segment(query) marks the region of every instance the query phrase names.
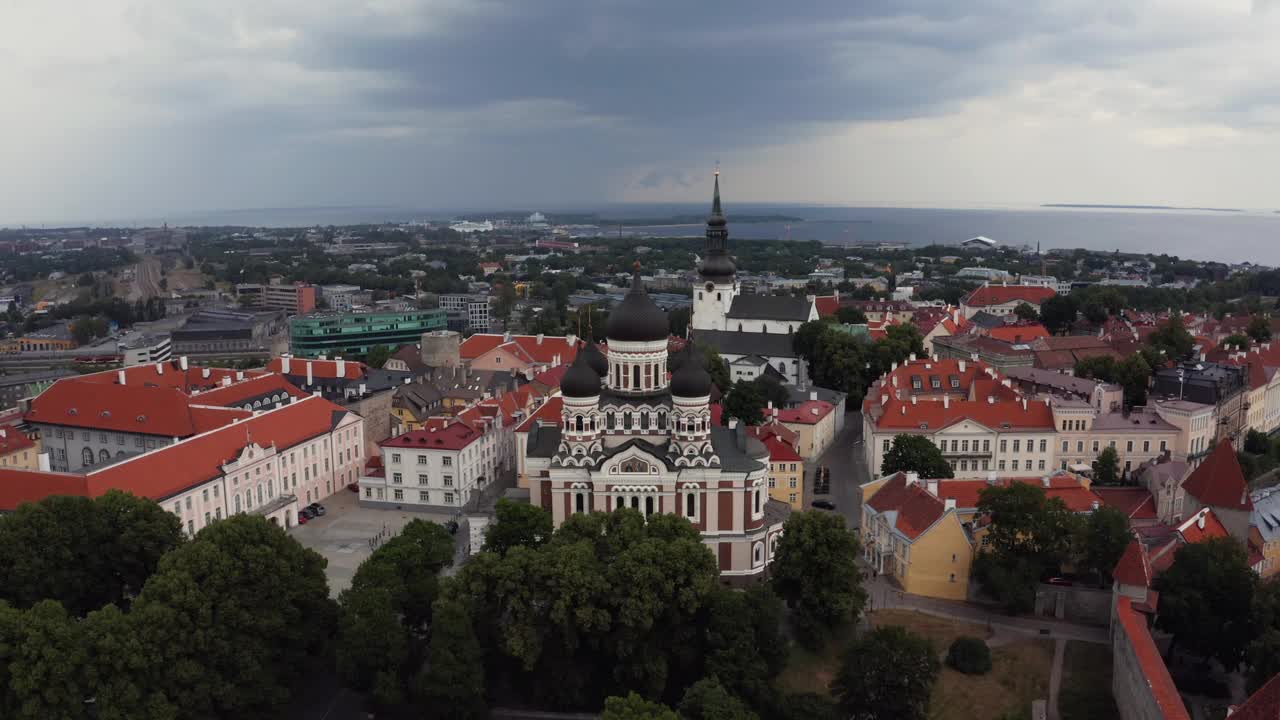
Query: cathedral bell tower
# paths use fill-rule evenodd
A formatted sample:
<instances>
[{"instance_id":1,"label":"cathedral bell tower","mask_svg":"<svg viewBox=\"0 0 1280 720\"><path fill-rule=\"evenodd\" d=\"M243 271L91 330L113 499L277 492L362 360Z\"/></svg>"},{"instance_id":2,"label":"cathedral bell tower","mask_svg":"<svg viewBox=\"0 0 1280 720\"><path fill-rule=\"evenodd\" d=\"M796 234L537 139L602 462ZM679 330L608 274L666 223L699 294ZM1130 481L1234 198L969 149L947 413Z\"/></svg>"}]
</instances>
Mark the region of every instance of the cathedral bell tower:
<instances>
[{"instance_id":1,"label":"cathedral bell tower","mask_svg":"<svg viewBox=\"0 0 1280 720\"><path fill-rule=\"evenodd\" d=\"M735 266L727 251L728 234L727 221L722 211L719 188L719 170L715 174L714 192L711 213L706 223L706 241L704 255L699 269L700 283L694 288L691 324L693 330L727 330L726 315L738 290Z\"/></svg>"}]
</instances>

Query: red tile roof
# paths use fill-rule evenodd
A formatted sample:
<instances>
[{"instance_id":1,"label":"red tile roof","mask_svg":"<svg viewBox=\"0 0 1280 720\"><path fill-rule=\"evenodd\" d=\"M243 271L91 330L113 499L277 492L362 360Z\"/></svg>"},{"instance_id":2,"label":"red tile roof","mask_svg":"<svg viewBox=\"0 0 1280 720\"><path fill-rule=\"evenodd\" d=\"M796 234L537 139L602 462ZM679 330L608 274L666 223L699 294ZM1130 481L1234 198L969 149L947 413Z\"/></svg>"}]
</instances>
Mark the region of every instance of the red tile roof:
<instances>
[{"instance_id":1,"label":"red tile roof","mask_svg":"<svg viewBox=\"0 0 1280 720\"><path fill-rule=\"evenodd\" d=\"M1133 539L1126 548L1112 573L1113 578L1118 582L1129 585L1143 587L1150 587L1152 580L1152 572L1145 549L1137 539Z\"/></svg>"},{"instance_id":2,"label":"red tile roof","mask_svg":"<svg viewBox=\"0 0 1280 720\"><path fill-rule=\"evenodd\" d=\"M1086 512L1093 509L1093 503L1100 501L1099 497L1086 487L1080 478L1070 473L1058 473L1050 476L1050 486L1044 490L1047 498L1061 498L1068 508L1074 512ZM967 480L941 479L938 485L938 496L944 500L951 499L955 500L956 508L961 511L971 511L977 508L981 491L990 485L986 480ZM1013 482L1043 487L1043 477L1034 478L998 478L996 484L1001 487L1007 487Z\"/></svg>"},{"instance_id":3,"label":"red tile roof","mask_svg":"<svg viewBox=\"0 0 1280 720\"><path fill-rule=\"evenodd\" d=\"M1120 488L1094 487L1093 491L1105 505L1115 508L1123 512L1132 520L1157 520L1157 515L1154 499L1149 490L1142 488Z\"/></svg>"},{"instance_id":4,"label":"red tile roof","mask_svg":"<svg viewBox=\"0 0 1280 720\"><path fill-rule=\"evenodd\" d=\"M988 285L976 289L962 300L962 304L971 307L984 307L1004 304L1016 300L1020 300L1037 305L1057 294L1052 288L1033 286L999 285Z\"/></svg>"},{"instance_id":5,"label":"red tile roof","mask_svg":"<svg viewBox=\"0 0 1280 720\"><path fill-rule=\"evenodd\" d=\"M3 456L29 449L34 447L35 443L24 434L13 427L0 427L0 456Z\"/></svg>"},{"instance_id":6,"label":"red tile roof","mask_svg":"<svg viewBox=\"0 0 1280 720\"><path fill-rule=\"evenodd\" d=\"M935 523L947 512L943 501L929 493L919 482L907 484L905 473L895 473L866 503L881 514L891 511L896 511L895 528L913 541Z\"/></svg>"},{"instance_id":7,"label":"red tile roof","mask_svg":"<svg viewBox=\"0 0 1280 720\"><path fill-rule=\"evenodd\" d=\"M839 308L839 299L837 295L829 295L825 296L815 296L814 303L817 311L820 317L830 317L835 315Z\"/></svg>"},{"instance_id":8,"label":"red tile roof","mask_svg":"<svg viewBox=\"0 0 1280 720\"><path fill-rule=\"evenodd\" d=\"M558 354L560 364L572 363L582 342L577 338L554 336L516 335L507 336L496 334L477 333L462 342L459 349L460 357L465 360L473 360L499 347L530 363L545 364L555 363Z\"/></svg>"},{"instance_id":9,"label":"red tile roof","mask_svg":"<svg viewBox=\"0 0 1280 720\"><path fill-rule=\"evenodd\" d=\"M563 396L556 395L546 399L533 413L516 428L515 432L520 433L529 432L540 421L559 425L563 408Z\"/></svg>"},{"instance_id":10,"label":"red tile roof","mask_svg":"<svg viewBox=\"0 0 1280 720\"><path fill-rule=\"evenodd\" d=\"M567 372L569 365L563 364L535 374L533 382L537 383L549 388L558 388L565 372Z\"/></svg>"},{"instance_id":11,"label":"red tile roof","mask_svg":"<svg viewBox=\"0 0 1280 720\"><path fill-rule=\"evenodd\" d=\"M769 434L763 441L770 454L770 460L774 462L800 462L802 459L793 446L783 441L773 434Z\"/></svg>"},{"instance_id":12,"label":"red tile roof","mask_svg":"<svg viewBox=\"0 0 1280 720\"><path fill-rule=\"evenodd\" d=\"M1229 537L1230 533L1221 522L1215 513L1209 507L1201 509L1178 526L1178 531L1186 543L1196 543L1214 539Z\"/></svg>"},{"instance_id":13,"label":"red tile roof","mask_svg":"<svg viewBox=\"0 0 1280 720\"><path fill-rule=\"evenodd\" d=\"M39 500L50 495L67 494L95 497L116 488L159 501L220 476L223 465L237 457L250 442L282 450L329 432L348 413L340 407L319 397L309 397L279 408L251 416L243 411L219 408L206 409L223 415L246 418L162 448L123 460L83 475L33 471L0 471L0 509L10 510L23 502Z\"/></svg>"},{"instance_id":14,"label":"red tile roof","mask_svg":"<svg viewBox=\"0 0 1280 720\"><path fill-rule=\"evenodd\" d=\"M1241 705L1234 708L1229 717L1233 720L1280 720L1280 673L1270 679Z\"/></svg>"},{"instance_id":15,"label":"red tile roof","mask_svg":"<svg viewBox=\"0 0 1280 720\"><path fill-rule=\"evenodd\" d=\"M1224 438L1182 484L1185 492L1198 500L1201 505L1234 510L1252 511L1253 507L1248 491L1248 486L1235 451L1230 441Z\"/></svg>"},{"instance_id":16,"label":"red tile roof","mask_svg":"<svg viewBox=\"0 0 1280 720\"><path fill-rule=\"evenodd\" d=\"M777 420L783 423L816 424L829 415L834 408L833 404L820 400L808 400L792 408L780 409L775 413Z\"/></svg>"},{"instance_id":17,"label":"red tile roof","mask_svg":"<svg viewBox=\"0 0 1280 720\"><path fill-rule=\"evenodd\" d=\"M1165 720L1191 720L1161 655L1153 639L1145 616L1133 609L1131 599L1122 595L1117 600L1116 614L1118 622L1134 650L1138 663L1153 697Z\"/></svg>"},{"instance_id":18,"label":"red tile roof","mask_svg":"<svg viewBox=\"0 0 1280 720\"><path fill-rule=\"evenodd\" d=\"M432 450L461 450L482 437L482 432L465 423L438 418L431 418L425 425L427 429L410 432L380 443L381 448L398 448Z\"/></svg>"},{"instance_id":19,"label":"red tile roof","mask_svg":"<svg viewBox=\"0 0 1280 720\"><path fill-rule=\"evenodd\" d=\"M926 400L913 404L909 401L892 398L883 407L884 413L876 423L877 428L883 430L895 429L910 430L921 429L935 431L965 420L969 420L992 429L1054 429L1054 420L1051 408L1042 401L1012 402L1002 402L988 403L985 398L981 400L950 400L949 406L938 400ZM874 403L878 398L868 398Z\"/></svg>"},{"instance_id":20,"label":"red tile roof","mask_svg":"<svg viewBox=\"0 0 1280 720\"><path fill-rule=\"evenodd\" d=\"M138 433L172 437L187 437L208 428L216 414L192 410L192 401L180 390L174 387L156 387L121 385L89 385L72 378L58 381L34 399L25 419L31 423L44 423L106 431Z\"/></svg>"},{"instance_id":21,"label":"red tile roof","mask_svg":"<svg viewBox=\"0 0 1280 720\"><path fill-rule=\"evenodd\" d=\"M175 388L187 392L215 387L226 378L234 380L242 372L228 369L191 366L184 370L180 359L82 375L71 379L80 382L100 384L118 384L121 371L125 376L125 385L136 386L144 385ZM251 376L260 371L242 371L244 376Z\"/></svg>"},{"instance_id":22,"label":"red tile roof","mask_svg":"<svg viewBox=\"0 0 1280 720\"><path fill-rule=\"evenodd\" d=\"M1026 325L1007 325L990 329L987 333L992 338L1010 343L1030 343L1037 339L1050 336L1048 331L1042 324L1034 323Z\"/></svg>"},{"instance_id":23,"label":"red tile roof","mask_svg":"<svg viewBox=\"0 0 1280 720\"><path fill-rule=\"evenodd\" d=\"M350 360L312 359L294 357L288 358L288 371L284 370L286 358L275 357L268 363L267 370L284 375L299 377L306 377L308 364L311 368L311 374L312 378L335 379L340 377L347 379L358 379L365 376L367 367L364 363Z\"/></svg>"},{"instance_id":24,"label":"red tile roof","mask_svg":"<svg viewBox=\"0 0 1280 720\"><path fill-rule=\"evenodd\" d=\"M301 390L291 383L282 375L274 373L267 373L198 393L192 394L192 401L202 405L217 406L234 406L263 396L284 393L286 397L305 397L309 394Z\"/></svg>"}]
</instances>

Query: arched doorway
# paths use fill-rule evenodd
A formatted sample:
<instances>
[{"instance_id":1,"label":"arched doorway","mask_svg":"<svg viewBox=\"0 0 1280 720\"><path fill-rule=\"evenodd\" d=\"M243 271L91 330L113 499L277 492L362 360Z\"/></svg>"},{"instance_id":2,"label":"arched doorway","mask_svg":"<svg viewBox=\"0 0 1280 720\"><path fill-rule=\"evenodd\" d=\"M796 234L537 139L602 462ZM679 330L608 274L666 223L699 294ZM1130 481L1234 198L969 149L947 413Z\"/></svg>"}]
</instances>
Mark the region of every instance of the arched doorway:
<instances>
[{"instance_id":1,"label":"arched doorway","mask_svg":"<svg viewBox=\"0 0 1280 720\"><path fill-rule=\"evenodd\" d=\"M294 524L293 519L293 515L292 510L286 510L285 515L285 521L286 529L292 528Z\"/></svg>"},{"instance_id":2,"label":"arched doorway","mask_svg":"<svg viewBox=\"0 0 1280 720\"><path fill-rule=\"evenodd\" d=\"M270 520L273 525L279 525L279 519L276 517L271 517Z\"/></svg>"}]
</instances>

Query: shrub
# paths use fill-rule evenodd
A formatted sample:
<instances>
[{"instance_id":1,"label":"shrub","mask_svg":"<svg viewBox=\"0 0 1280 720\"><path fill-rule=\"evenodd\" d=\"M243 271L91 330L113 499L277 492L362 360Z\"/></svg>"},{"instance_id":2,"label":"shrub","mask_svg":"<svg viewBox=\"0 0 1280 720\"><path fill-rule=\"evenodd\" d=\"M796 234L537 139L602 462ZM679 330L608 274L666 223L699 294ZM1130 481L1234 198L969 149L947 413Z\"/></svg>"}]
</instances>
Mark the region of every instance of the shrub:
<instances>
[{"instance_id":1,"label":"shrub","mask_svg":"<svg viewBox=\"0 0 1280 720\"><path fill-rule=\"evenodd\" d=\"M980 675L988 672L992 669L991 653L985 641L979 638L967 636L962 636L955 639L949 649L946 660L947 665L960 672L967 674Z\"/></svg>"}]
</instances>

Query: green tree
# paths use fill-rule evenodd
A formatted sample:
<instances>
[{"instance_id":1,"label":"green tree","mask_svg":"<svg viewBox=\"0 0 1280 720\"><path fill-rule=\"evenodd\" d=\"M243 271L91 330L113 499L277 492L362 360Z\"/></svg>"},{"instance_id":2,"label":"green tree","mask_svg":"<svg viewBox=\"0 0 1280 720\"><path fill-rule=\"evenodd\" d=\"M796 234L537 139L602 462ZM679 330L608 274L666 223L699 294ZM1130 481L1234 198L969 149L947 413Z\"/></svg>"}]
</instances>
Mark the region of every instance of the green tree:
<instances>
[{"instance_id":1,"label":"green tree","mask_svg":"<svg viewBox=\"0 0 1280 720\"><path fill-rule=\"evenodd\" d=\"M867 320L866 315L858 308L851 306L842 306L837 309L836 316L837 320L842 324L866 324Z\"/></svg>"},{"instance_id":2,"label":"green tree","mask_svg":"<svg viewBox=\"0 0 1280 720\"><path fill-rule=\"evenodd\" d=\"M1251 338L1246 334L1234 333L1224 338L1220 345L1223 347L1234 347L1242 350L1246 350L1252 345Z\"/></svg>"},{"instance_id":3,"label":"green tree","mask_svg":"<svg viewBox=\"0 0 1280 720\"><path fill-rule=\"evenodd\" d=\"M375 586L357 589L353 588L343 591L339 599L342 608L336 646L336 662L339 673L353 687L363 690L379 689L374 698L381 705L399 704L404 701L403 677L410 657L412 638L407 627L400 622L397 607L388 588Z\"/></svg>"},{"instance_id":4,"label":"green tree","mask_svg":"<svg viewBox=\"0 0 1280 720\"><path fill-rule=\"evenodd\" d=\"M1253 315L1247 328L1248 336L1258 343L1263 343L1271 340L1272 336L1271 322L1268 317L1260 315Z\"/></svg>"},{"instance_id":5,"label":"green tree","mask_svg":"<svg viewBox=\"0 0 1280 720\"><path fill-rule=\"evenodd\" d=\"M154 692L161 692L175 704L179 717L275 717L289 697L289 684L321 653L333 632L336 609L329 597L322 556L301 546L280 527L259 516L237 515L205 527L193 541L166 554L134 603L132 613L140 613L137 627L159 672L149 679Z\"/></svg>"},{"instance_id":6,"label":"green tree","mask_svg":"<svg viewBox=\"0 0 1280 720\"><path fill-rule=\"evenodd\" d=\"M691 317L691 309L686 307L672 309L668 314L669 328L671 335L678 337L686 337Z\"/></svg>"},{"instance_id":7,"label":"green tree","mask_svg":"<svg viewBox=\"0 0 1280 720\"><path fill-rule=\"evenodd\" d=\"M391 347L383 344L378 344L370 348L366 356L366 364L374 368L382 368L394 353Z\"/></svg>"},{"instance_id":8,"label":"green tree","mask_svg":"<svg viewBox=\"0 0 1280 720\"><path fill-rule=\"evenodd\" d=\"M1073 374L1078 377L1094 379L1104 382L1112 383L1117 381L1117 364L1115 358L1105 355L1085 358L1078 360L1074 367Z\"/></svg>"},{"instance_id":9,"label":"green tree","mask_svg":"<svg viewBox=\"0 0 1280 720\"><path fill-rule=\"evenodd\" d=\"M1021 303L1014 308L1014 313L1017 318L1025 322L1035 322L1040 320L1040 313L1034 306L1028 303Z\"/></svg>"},{"instance_id":10,"label":"green tree","mask_svg":"<svg viewBox=\"0 0 1280 720\"><path fill-rule=\"evenodd\" d=\"M1147 400L1147 393L1152 372L1152 368L1142 353L1135 353L1116 365L1116 372L1115 381L1124 388L1125 404L1129 407L1145 405Z\"/></svg>"},{"instance_id":11,"label":"green tree","mask_svg":"<svg viewBox=\"0 0 1280 720\"><path fill-rule=\"evenodd\" d=\"M860 638L847 649L830 688L837 698L842 717L854 720L925 720L928 716L930 696L933 686L941 672L941 666L931 642L898 626L883 626Z\"/></svg>"},{"instance_id":12,"label":"green tree","mask_svg":"<svg viewBox=\"0 0 1280 720\"><path fill-rule=\"evenodd\" d=\"M721 403L723 409L722 421L726 426L731 418L736 419L748 425L759 425L763 420L763 411L766 405L766 401L758 386L753 382L740 379L733 384L728 394L722 398Z\"/></svg>"},{"instance_id":13,"label":"green tree","mask_svg":"<svg viewBox=\"0 0 1280 720\"><path fill-rule=\"evenodd\" d=\"M830 331L831 320L825 319L803 323L792 336L792 348L800 356L806 359L812 359L815 355L819 339Z\"/></svg>"},{"instance_id":14,"label":"green tree","mask_svg":"<svg viewBox=\"0 0 1280 720\"><path fill-rule=\"evenodd\" d=\"M978 514L990 517L984 550L979 554L974 565L974 574L986 591L1000 601L1008 612L1026 612L1033 605L1035 585L1043 574L1058 571L1061 564L1071 559L1076 538L1080 537L1082 520L1068 509L1060 498L1047 498L1042 487L1024 483L1013 483L1008 486L988 486L979 493Z\"/></svg>"},{"instance_id":15,"label":"green tree","mask_svg":"<svg viewBox=\"0 0 1280 720\"><path fill-rule=\"evenodd\" d=\"M1114 447L1106 446L1092 463L1093 479L1097 484L1107 486L1120 484L1120 471L1118 454Z\"/></svg>"},{"instance_id":16,"label":"green tree","mask_svg":"<svg viewBox=\"0 0 1280 720\"><path fill-rule=\"evenodd\" d=\"M49 718L88 718L88 707L85 702L90 691L86 675L89 660L82 630L57 601L42 600L17 618L17 644L12 648L8 671L10 686L17 712L12 717L30 720Z\"/></svg>"},{"instance_id":17,"label":"green tree","mask_svg":"<svg viewBox=\"0 0 1280 720\"><path fill-rule=\"evenodd\" d=\"M701 679L690 686L683 695L678 709L681 720L759 720L757 715L752 711L737 697L731 694L715 677Z\"/></svg>"},{"instance_id":18,"label":"green tree","mask_svg":"<svg viewBox=\"0 0 1280 720\"><path fill-rule=\"evenodd\" d=\"M1250 429L1247 434L1244 443L1243 449L1247 452L1257 455L1269 454L1271 448L1271 444L1267 434L1254 429Z\"/></svg>"},{"instance_id":19,"label":"green tree","mask_svg":"<svg viewBox=\"0 0 1280 720\"><path fill-rule=\"evenodd\" d=\"M1079 554L1082 558L1084 567L1095 572L1107 587L1111 585L1111 573L1119 561L1132 538L1129 529L1129 517L1122 511L1112 506L1101 506L1091 512L1084 524L1085 529Z\"/></svg>"},{"instance_id":20,"label":"green tree","mask_svg":"<svg viewBox=\"0 0 1280 720\"><path fill-rule=\"evenodd\" d=\"M485 700L485 685L481 649L472 627L472 620L465 607L456 599L440 598L435 603L430 641L427 648L426 662L418 676L417 693L419 705L425 715L453 720L479 720L488 716Z\"/></svg>"},{"instance_id":21,"label":"green tree","mask_svg":"<svg viewBox=\"0 0 1280 720\"><path fill-rule=\"evenodd\" d=\"M784 408L791 398L787 390L774 376L761 375L749 382L756 387L766 403L771 402L774 408Z\"/></svg>"},{"instance_id":22,"label":"green tree","mask_svg":"<svg viewBox=\"0 0 1280 720\"><path fill-rule=\"evenodd\" d=\"M535 547L549 540L552 535L553 527L550 513L536 504L517 502L501 497L497 502L495 513L495 521L486 528L484 550L502 555L515 546Z\"/></svg>"},{"instance_id":23,"label":"green tree","mask_svg":"<svg viewBox=\"0 0 1280 720\"><path fill-rule=\"evenodd\" d=\"M953 641L948 650L946 664L959 672L978 675L985 674L991 670L992 666L990 649L983 639L970 636L960 636Z\"/></svg>"},{"instance_id":24,"label":"green tree","mask_svg":"<svg viewBox=\"0 0 1280 720\"><path fill-rule=\"evenodd\" d=\"M861 549L856 532L845 528L843 518L829 513L803 512L793 514L784 524L784 533L778 545L773 566L772 582L775 590L792 611L791 617L798 639L810 647L819 647L832 631L858 620L867 599L857 562Z\"/></svg>"},{"instance_id":25,"label":"green tree","mask_svg":"<svg viewBox=\"0 0 1280 720\"><path fill-rule=\"evenodd\" d=\"M920 435L899 434L895 436L889 451L885 453L880 472L883 477L898 472L915 472L922 478L930 479L953 478L954 474L951 465L943 456L940 450L928 437Z\"/></svg>"},{"instance_id":26,"label":"green tree","mask_svg":"<svg viewBox=\"0 0 1280 720\"><path fill-rule=\"evenodd\" d=\"M1280 671L1280 579L1274 576L1259 583L1253 598L1252 613L1255 634L1246 650L1246 663L1249 669L1247 676L1247 690L1251 695Z\"/></svg>"},{"instance_id":27,"label":"green tree","mask_svg":"<svg viewBox=\"0 0 1280 720\"><path fill-rule=\"evenodd\" d=\"M1109 313L1106 307L1093 299L1083 304L1081 311L1085 318L1093 325L1100 325L1106 322L1109 317Z\"/></svg>"},{"instance_id":28,"label":"green tree","mask_svg":"<svg viewBox=\"0 0 1280 720\"><path fill-rule=\"evenodd\" d=\"M788 645L781 628L783 612L782 602L767 585L752 587L744 592L721 589L711 596L706 613L706 645L705 674L716 677L729 691L756 707L765 704L774 694L773 680L785 667L788 656Z\"/></svg>"},{"instance_id":29,"label":"green tree","mask_svg":"<svg viewBox=\"0 0 1280 720\"><path fill-rule=\"evenodd\" d=\"M1205 659L1214 658L1230 671L1238 666L1255 632L1250 611L1257 578L1249 567L1245 548L1235 538L1218 538L1207 541L1185 545L1178 552L1171 567L1156 579L1155 588L1160 594L1160 610L1156 626L1172 634L1174 644Z\"/></svg>"},{"instance_id":30,"label":"green tree","mask_svg":"<svg viewBox=\"0 0 1280 720\"><path fill-rule=\"evenodd\" d=\"M505 326L509 321L517 299L514 281L509 277L505 277L499 280L500 286L498 296L494 304L494 314Z\"/></svg>"},{"instance_id":31,"label":"green tree","mask_svg":"<svg viewBox=\"0 0 1280 720\"><path fill-rule=\"evenodd\" d=\"M1040 314L1041 320L1048 330L1056 334L1064 334L1075 324L1080 312L1079 302L1072 296L1059 294L1048 298L1040 307Z\"/></svg>"},{"instance_id":32,"label":"green tree","mask_svg":"<svg viewBox=\"0 0 1280 720\"><path fill-rule=\"evenodd\" d=\"M715 348L695 343L695 348L701 352L705 361L707 370L714 384L720 389L721 393L727 393L732 385L728 365Z\"/></svg>"},{"instance_id":33,"label":"green tree","mask_svg":"<svg viewBox=\"0 0 1280 720\"><path fill-rule=\"evenodd\" d=\"M1162 350L1168 358L1175 360L1185 359L1191 353L1196 341L1186 329L1181 315L1174 314L1154 332L1148 338L1148 345L1154 348Z\"/></svg>"},{"instance_id":34,"label":"green tree","mask_svg":"<svg viewBox=\"0 0 1280 720\"><path fill-rule=\"evenodd\" d=\"M667 706L646 699L634 692L630 692L626 697L613 696L606 699L603 712L599 720L681 720L677 714Z\"/></svg>"}]
</instances>

